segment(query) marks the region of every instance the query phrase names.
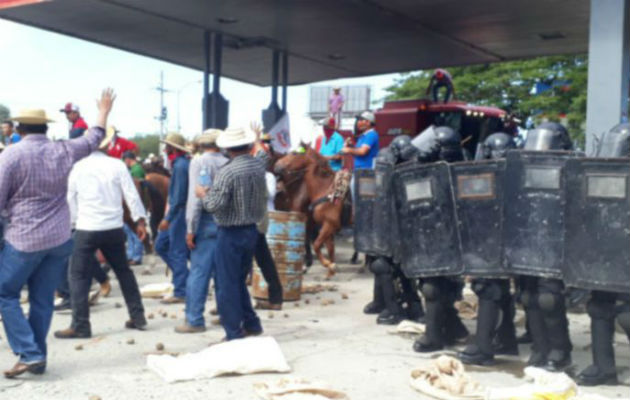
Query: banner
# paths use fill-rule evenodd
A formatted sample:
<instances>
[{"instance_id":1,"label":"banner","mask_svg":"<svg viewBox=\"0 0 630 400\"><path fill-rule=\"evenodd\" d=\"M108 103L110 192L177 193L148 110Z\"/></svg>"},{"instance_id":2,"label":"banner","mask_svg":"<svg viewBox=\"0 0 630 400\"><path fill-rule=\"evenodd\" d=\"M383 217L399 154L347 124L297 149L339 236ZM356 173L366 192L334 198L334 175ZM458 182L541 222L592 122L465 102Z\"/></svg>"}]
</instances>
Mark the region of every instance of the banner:
<instances>
[{"instance_id":1,"label":"banner","mask_svg":"<svg viewBox=\"0 0 630 400\"><path fill-rule=\"evenodd\" d=\"M269 134L271 137L271 146L275 152L283 154L288 153L291 147L291 143L289 121L289 116L286 112L276 123L269 132Z\"/></svg>"}]
</instances>

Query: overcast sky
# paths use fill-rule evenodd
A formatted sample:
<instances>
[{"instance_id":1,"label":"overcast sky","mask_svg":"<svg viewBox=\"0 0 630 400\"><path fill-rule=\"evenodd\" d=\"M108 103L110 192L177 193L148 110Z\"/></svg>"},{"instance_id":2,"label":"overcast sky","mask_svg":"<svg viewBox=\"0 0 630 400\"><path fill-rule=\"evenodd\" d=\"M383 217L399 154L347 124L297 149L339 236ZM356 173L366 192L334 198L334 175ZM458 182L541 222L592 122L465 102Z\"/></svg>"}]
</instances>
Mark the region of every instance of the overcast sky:
<instances>
[{"instance_id":1,"label":"overcast sky","mask_svg":"<svg viewBox=\"0 0 630 400\"><path fill-rule=\"evenodd\" d=\"M49 136L59 138L67 136L68 127L64 115L58 111L67 101L75 102L80 105L82 113L89 125L96 116L95 100L102 87L109 86L115 88L118 96L110 121L120 129L123 136L130 137L138 132L147 133L158 132L159 124L155 117L159 112L159 93L154 89L159 83L160 71L164 72L166 88L173 91L165 95L165 102L168 109L168 130L177 130L177 90L181 91L179 108L182 131L188 138L198 134L201 128L201 110L202 72L62 35L3 20L0 22L0 102L10 108L13 115L23 108L44 108L56 122L50 126ZM260 120L261 111L270 104L270 88L264 88L224 78L221 87L222 93L230 102L230 126L248 126L251 120ZM308 85L289 87L288 104L293 139L302 138L308 140L318 129L306 115L308 111ZM316 83L318 85L337 84L341 85L367 84L372 86L372 101L384 98L384 88L392 84L398 74L390 74L366 78L346 79Z\"/></svg>"}]
</instances>

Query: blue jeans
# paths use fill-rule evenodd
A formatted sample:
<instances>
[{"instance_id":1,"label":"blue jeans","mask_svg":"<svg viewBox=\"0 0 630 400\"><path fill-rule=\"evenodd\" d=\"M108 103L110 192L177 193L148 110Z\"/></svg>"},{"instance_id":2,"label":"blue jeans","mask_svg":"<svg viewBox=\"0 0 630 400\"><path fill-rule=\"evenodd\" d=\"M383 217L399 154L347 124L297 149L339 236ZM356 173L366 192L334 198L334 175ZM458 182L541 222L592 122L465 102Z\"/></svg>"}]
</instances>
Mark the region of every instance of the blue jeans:
<instances>
[{"instance_id":1,"label":"blue jeans","mask_svg":"<svg viewBox=\"0 0 630 400\"><path fill-rule=\"evenodd\" d=\"M246 279L252 264L254 251L258 237L258 232L254 224L245 226L227 227L219 227L214 260L214 265L216 280L215 288L218 312L228 340L242 338L245 332L262 332L262 327L260 321L252 306L250 297L246 284Z\"/></svg>"},{"instance_id":2,"label":"blue jeans","mask_svg":"<svg viewBox=\"0 0 630 400\"><path fill-rule=\"evenodd\" d=\"M187 280L186 293L186 320L189 325L194 326L205 326L205 321L203 316L208 293L210 280L214 273L213 269L212 258L216 249L217 239L217 226L211 214L203 212L200 219L199 226L195 235L195 247L191 252L191 258L190 273Z\"/></svg>"},{"instance_id":3,"label":"blue jeans","mask_svg":"<svg viewBox=\"0 0 630 400\"><path fill-rule=\"evenodd\" d=\"M139 238L136 234L127 224L123 224L123 229L126 236L126 255L128 260L133 261L140 263L142 262L143 252L144 248L142 243Z\"/></svg>"},{"instance_id":4,"label":"blue jeans","mask_svg":"<svg viewBox=\"0 0 630 400\"><path fill-rule=\"evenodd\" d=\"M14 353L20 356L20 362L31 363L46 360L47 354L46 337L50 327L54 305L54 293L61 280L70 255L72 251L72 239L54 248L33 252L21 252L6 242L1 254L0 267L0 309L7 338ZM27 321L20 306L20 292L24 285L28 286L30 309Z\"/></svg>"},{"instance_id":5,"label":"blue jeans","mask_svg":"<svg viewBox=\"0 0 630 400\"><path fill-rule=\"evenodd\" d=\"M188 255L188 248L186 244L186 225L184 212L182 211L174 215L169 225L169 229L158 234L154 246L157 253L165 262L171 270L173 274L172 282L174 287L174 297L186 298L186 284L189 272L187 267Z\"/></svg>"}]
</instances>

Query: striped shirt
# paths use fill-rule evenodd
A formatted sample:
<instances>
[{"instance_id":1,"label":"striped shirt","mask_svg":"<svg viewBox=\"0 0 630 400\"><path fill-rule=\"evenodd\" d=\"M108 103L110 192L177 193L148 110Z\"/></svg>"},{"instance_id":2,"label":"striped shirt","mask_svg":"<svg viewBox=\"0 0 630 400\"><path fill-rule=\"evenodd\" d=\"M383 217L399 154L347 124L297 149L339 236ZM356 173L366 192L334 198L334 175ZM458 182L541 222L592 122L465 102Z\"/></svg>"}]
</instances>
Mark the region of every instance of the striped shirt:
<instances>
[{"instance_id":1,"label":"striped shirt","mask_svg":"<svg viewBox=\"0 0 630 400\"><path fill-rule=\"evenodd\" d=\"M6 213L7 220L5 239L18 250L24 252L34 252L57 247L70 239L70 214L66 198L69 172L76 161L87 156L98 147L105 134L103 128L93 126L85 136L66 141L52 142L44 134L29 134L18 143L7 148L0 156L0 213Z\"/></svg>"},{"instance_id":2,"label":"striped shirt","mask_svg":"<svg viewBox=\"0 0 630 400\"><path fill-rule=\"evenodd\" d=\"M265 177L265 161L248 155L239 155L228 162L218 173L211 189L203 200L204 209L213 214L219 226L240 226L258 223L264 216L266 212L266 205L267 193Z\"/></svg>"}]
</instances>

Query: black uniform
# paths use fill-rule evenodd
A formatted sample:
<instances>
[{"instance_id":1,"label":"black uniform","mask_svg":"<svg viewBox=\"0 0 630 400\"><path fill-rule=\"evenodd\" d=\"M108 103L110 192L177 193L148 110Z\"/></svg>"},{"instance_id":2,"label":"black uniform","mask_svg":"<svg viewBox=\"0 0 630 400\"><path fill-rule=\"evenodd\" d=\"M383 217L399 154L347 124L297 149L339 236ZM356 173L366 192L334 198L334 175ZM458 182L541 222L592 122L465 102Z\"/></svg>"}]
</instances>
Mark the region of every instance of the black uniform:
<instances>
[{"instance_id":1,"label":"black uniform","mask_svg":"<svg viewBox=\"0 0 630 400\"><path fill-rule=\"evenodd\" d=\"M577 378L579 385L617 384L617 376L613 344L614 330L614 322L616 317L630 339L630 295L603 291L592 291L587 306L587 311L591 319L591 336L593 364L582 371ZM613 128L602 137L597 150L597 157L630 157L630 124L624 123Z\"/></svg>"},{"instance_id":2,"label":"black uniform","mask_svg":"<svg viewBox=\"0 0 630 400\"><path fill-rule=\"evenodd\" d=\"M419 352L428 352L440 350L446 345L452 345L458 340L464 338L468 335L468 331L459 317L457 311L454 307L454 302L461 298L461 294L463 287L463 281L458 277L437 277L420 278L420 286L425 302L425 334L414 342L413 349ZM423 133L416 142L414 138L414 144L419 150L418 161L422 163L430 163L440 161L453 162L460 161L464 159L460 135L449 127L439 127L434 129L434 134Z\"/></svg>"},{"instance_id":3,"label":"black uniform","mask_svg":"<svg viewBox=\"0 0 630 400\"><path fill-rule=\"evenodd\" d=\"M523 276L518 278L520 301L525 311L529 330L531 334L533 343L531 356L528 361L528 365L543 367L552 371L562 370L571 364L571 357L572 345L569 335L565 304L564 283L559 279ZM528 133L524 149L532 151L567 150L572 150L572 143L566 128L560 124L547 121Z\"/></svg>"},{"instance_id":4,"label":"black uniform","mask_svg":"<svg viewBox=\"0 0 630 400\"><path fill-rule=\"evenodd\" d=\"M409 144L410 140L406 135L396 138L390 147L381 150L375 161L376 165L374 172L376 184L375 202L372 210L362 210L359 218L370 218L375 226L371 226L373 232L356 232L356 235L375 235L362 250L368 253L369 268L374 274L374 284L373 299L364 309L364 314L378 314L377 324L396 324L405 319L420 321L424 318L424 313L416 284L405 277L396 258L396 247L398 243L396 232L395 216L393 206L393 195L389 187L392 170L397 163L404 161L413 156L401 150L405 143ZM358 193L361 195L360 176ZM357 242L363 238L357 237Z\"/></svg>"},{"instance_id":5,"label":"black uniform","mask_svg":"<svg viewBox=\"0 0 630 400\"><path fill-rule=\"evenodd\" d=\"M469 364L486 365L493 363L495 354L501 354L518 355L518 346L516 340L515 329L513 320L515 312L514 301L510 291L510 279L476 278L472 282L472 289L478 297L479 302L475 340L457 355L462 362ZM481 146L476 157L478 159L500 159L505 157L507 150L516 148L514 140L510 135L503 133L494 133L487 138ZM493 338L497 339L493 345Z\"/></svg>"}]
</instances>

